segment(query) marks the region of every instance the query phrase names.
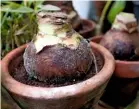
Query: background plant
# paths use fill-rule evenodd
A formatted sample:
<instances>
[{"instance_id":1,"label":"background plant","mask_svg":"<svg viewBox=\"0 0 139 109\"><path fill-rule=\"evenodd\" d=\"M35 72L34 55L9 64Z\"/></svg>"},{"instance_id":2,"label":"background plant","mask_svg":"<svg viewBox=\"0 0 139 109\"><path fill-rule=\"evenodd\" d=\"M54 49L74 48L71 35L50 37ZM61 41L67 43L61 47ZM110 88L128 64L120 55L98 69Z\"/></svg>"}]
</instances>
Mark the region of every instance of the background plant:
<instances>
[{"instance_id":1,"label":"background plant","mask_svg":"<svg viewBox=\"0 0 139 109\"><path fill-rule=\"evenodd\" d=\"M36 14L39 10L40 9L43 2L44 1L27 1L23 0L25 1L12 2L14 1L2 1L1 4L1 15L0 13L1 18L1 22L0 26L1 30L1 39L2 57L8 52L13 49L20 46L21 45L30 41L31 41L32 37L37 33L37 31Z\"/></svg>"},{"instance_id":2,"label":"background plant","mask_svg":"<svg viewBox=\"0 0 139 109\"><path fill-rule=\"evenodd\" d=\"M121 1L114 1L110 0L108 1L107 1L104 7L99 20L97 27L96 34L98 35L102 34L102 28L105 28L104 21L105 17L112 26L112 22L113 23L116 16L118 14L124 10L126 5L126 1L125 0Z\"/></svg>"}]
</instances>

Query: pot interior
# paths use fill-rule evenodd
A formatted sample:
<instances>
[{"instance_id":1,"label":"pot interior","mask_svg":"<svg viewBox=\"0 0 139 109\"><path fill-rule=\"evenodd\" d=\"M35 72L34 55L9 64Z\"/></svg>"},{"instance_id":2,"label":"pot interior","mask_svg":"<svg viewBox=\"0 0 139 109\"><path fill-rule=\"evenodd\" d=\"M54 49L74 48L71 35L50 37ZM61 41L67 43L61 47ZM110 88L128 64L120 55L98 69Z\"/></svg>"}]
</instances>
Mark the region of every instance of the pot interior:
<instances>
[{"instance_id":1,"label":"pot interior","mask_svg":"<svg viewBox=\"0 0 139 109\"><path fill-rule=\"evenodd\" d=\"M75 79L75 81L70 80L69 81L66 77L64 81L63 78L59 78L63 80L60 80L65 82L61 82L59 85L59 83L57 84L50 80L49 79L47 83L44 83L37 80L29 78L28 77L27 73L23 65L23 52L25 51L21 52L16 53L16 57L15 55L14 57L11 61L9 65L9 71L11 76L16 80L24 84L35 86L48 87L57 87L69 85L75 84L90 78L96 74L95 66L94 62L90 68L89 73L88 71L87 75L83 75L83 77L78 79ZM103 68L104 63L104 59L101 54L96 51L98 50L93 49L93 51L95 55L96 61L98 72ZM71 77L70 79L72 79Z\"/></svg>"}]
</instances>

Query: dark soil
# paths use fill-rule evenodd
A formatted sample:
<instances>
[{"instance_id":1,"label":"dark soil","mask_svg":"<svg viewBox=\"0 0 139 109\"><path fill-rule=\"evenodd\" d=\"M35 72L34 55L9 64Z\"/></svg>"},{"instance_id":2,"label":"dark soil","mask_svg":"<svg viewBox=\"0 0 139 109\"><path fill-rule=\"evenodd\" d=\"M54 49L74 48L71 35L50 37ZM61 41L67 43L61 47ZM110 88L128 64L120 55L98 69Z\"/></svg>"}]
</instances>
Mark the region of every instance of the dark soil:
<instances>
[{"instance_id":1,"label":"dark soil","mask_svg":"<svg viewBox=\"0 0 139 109\"><path fill-rule=\"evenodd\" d=\"M128 61L139 61L139 56L138 56L133 52L135 51L133 51L130 57L126 58L125 58L124 54L123 56L117 55L118 56L114 56L115 60ZM117 57L122 57L120 59Z\"/></svg>"},{"instance_id":2,"label":"dark soil","mask_svg":"<svg viewBox=\"0 0 139 109\"><path fill-rule=\"evenodd\" d=\"M139 61L139 56L138 56L134 54L128 59L126 60L129 61Z\"/></svg>"},{"instance_id":3,"label":"dark soil","mask_svg":"<svg viewBox=\"0 0 139 109\"><path fill-rule=\"evenodd\" d=\"M139 61L139 56L137 56L133 51L131 55L129 58L125 58L123 54L122 58L119 59L119 58L116 57L120 57L120 55L118 56L114 56L115 60L128 61Z\"/></svg>"},{"instance_id":4,"label":"dark soil","mask_svg":"<svg viewBox=\"0 0 139 109\"><path fill-rule=\"evenodd\" d=\"M47 87L56 87L69 85L73 84L78 83L91 77L95 75L96 74L95 69L95 67L92 63L92 66L89 71L90 72L86 72L88 73L82 75L79 77L80 76L72 77L74 76L70 77L55 77L46 79L46 81L44 82L38 81L37 79L33 78L29 78L29 77L26 71L24 66L23 65L23 58L21 55L21 59L18 58L12 62L11 65L12 63L14 67L12 68L11 72L11 76L17 80L18 81L25 84L34 86ZM104 61L102 57L99 53L95 52L97 63L98 70L99 72L102 68L104 63ZM20 60L18 64L16 63L17 59ZM15 63L17 64L16 67L14 63Z\"/></svg>"}]
</instances>

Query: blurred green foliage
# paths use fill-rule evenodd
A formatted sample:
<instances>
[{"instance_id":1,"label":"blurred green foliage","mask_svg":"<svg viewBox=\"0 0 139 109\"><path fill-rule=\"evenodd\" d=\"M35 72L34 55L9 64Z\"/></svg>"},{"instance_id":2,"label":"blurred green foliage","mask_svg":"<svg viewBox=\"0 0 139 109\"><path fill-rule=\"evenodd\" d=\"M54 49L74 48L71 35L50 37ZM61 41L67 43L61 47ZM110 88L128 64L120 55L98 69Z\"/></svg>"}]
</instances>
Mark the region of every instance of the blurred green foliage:
<instances>
[{"instance_id":1,"label":"blurred green foliage","mask_svg":"<svg viewBox=\"0 0 139 109\"><path fill-rule=\"evenodd\" d=\"M123 11L124 10L126 5L126 1L122 0L124 1L114 1L114 3L113 3L111 8L109 12L107 17L108 21L112 24L114 22L116 15Z\"/></svg>"},{"instance_id":2,"label":"blurred green foliage","mask_svg":"<svg viewBox=\"0 0 139 109\"><path fill-rule=\"evenodd\" d=\"M112 25L113 21L114 22L116 15L123 11L125 9L126 5L126 1L125 0L121 1L115 0L117 1L108 0L105 5L101 14L98 24L96 32L96 35L99 35L103 33L102 30L103 32L103 27L104 29L106 25L104 25L104 21L106 18L111 25Z\"/></svg>"},{"instance_id":3,"label":"blurred green foliage","mask_svg":"<svg viewBox=\"0 0 139 109\"><path fill-rule=\"evenodd\" d=\"M36 14L39 10L42 5L43 1L32 1L34 0L26 1L17 1L19 2L11 1L3 1L5 0L1 1L1 15L0 13L1 21L0 25L1 31L1 39L2 57L5 56L6 53L15 48L30 41L31 41L32 37L36 34L38 29L37 28L37 23Z\"/></svg>"}]
</instances>

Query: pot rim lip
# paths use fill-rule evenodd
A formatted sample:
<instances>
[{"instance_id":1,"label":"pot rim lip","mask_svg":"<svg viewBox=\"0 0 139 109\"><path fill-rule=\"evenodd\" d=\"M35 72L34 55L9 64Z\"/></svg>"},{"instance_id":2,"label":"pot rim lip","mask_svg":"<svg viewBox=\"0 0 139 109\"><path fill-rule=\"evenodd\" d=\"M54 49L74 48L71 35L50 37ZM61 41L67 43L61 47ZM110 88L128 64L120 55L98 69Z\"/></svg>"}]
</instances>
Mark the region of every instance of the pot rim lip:
<instances>
[{"instance_id":1,"label":"pot rim lip","mask_svg":"<svg viewBox=\"0 0 139 109\"><path fill-rule=\"evenodd\" d=\"M53 88L47 87L39 87L27 85L17 81L18 80L13 79L13 77L9 74L8 67L9 64L15 54L21 52L25 49L26 45L23 45L13 50L6 55L3 59L1 63L2 65L2 84L6 89L14 94L29 98L42 99L57 99L62 98L69 97L77 95L81 95L92 91L92 89L95 89L99 87L104 83L105 83L109 80L112 75L115 68L115 61L113 57L109 51L102 46L92 42L90 42L91 48L95 48L103 56L104 60L104 65L100 72L92 77L84 81L74 84L66 86L56 87L51 87Z\"/></svg>"},{"instance_id":2,"label":"pot rim lip","mask_svg":"<svg viewBox=\"0 0 139 109\"><path fill-rule=\"evenodd\" d=\"M84 19L82 17L81 22L83 25L83 22L89 22L90 28L87 28L87 31L86 29L82 29L85 31L79 31L80 34L82 34L86 32L89 32L95 29L96 25L95 21L86 19Z\"/></svg>"},{"instance_id":3,"label":"pot rim lip","mask_svg":"<svg viewBox=\"0 0 139 109\"><path fill-rule=\"evenodd\" d=\"M120 60L115 60L116 62L116 64L123 64L127 65L134 64L139 65L139 61L132 61ZM101 36L95 36L90 39L91 41L92 43L94 39L102 39L100 38L104 35L99 35Z\"/></svg>"}]
</instances>

